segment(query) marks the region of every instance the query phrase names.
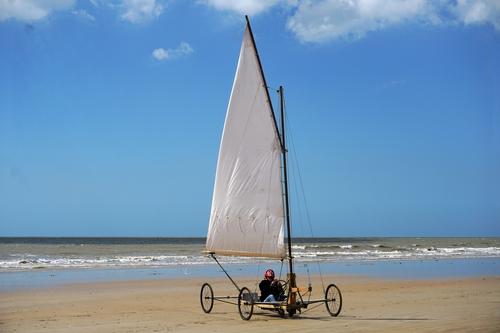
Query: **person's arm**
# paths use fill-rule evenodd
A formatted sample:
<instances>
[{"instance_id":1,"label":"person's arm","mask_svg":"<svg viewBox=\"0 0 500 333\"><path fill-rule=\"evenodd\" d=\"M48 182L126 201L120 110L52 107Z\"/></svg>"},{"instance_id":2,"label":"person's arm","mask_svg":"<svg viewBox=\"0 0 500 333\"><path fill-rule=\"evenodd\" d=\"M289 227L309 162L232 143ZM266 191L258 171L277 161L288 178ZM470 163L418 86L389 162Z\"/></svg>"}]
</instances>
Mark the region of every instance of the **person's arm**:
<instances>
[{"instance_id":1,"label":"person's arm","mask_svg":"<svg viewBox=\"0 0 500 333\"><path fill-rule=\"evenodd\" d=\"M270 293L271 293L277 298L279 297L282 292L282 288L281 283L277 280L273 280L273 281L270 285Z\"/></svg>"}]
</instances>

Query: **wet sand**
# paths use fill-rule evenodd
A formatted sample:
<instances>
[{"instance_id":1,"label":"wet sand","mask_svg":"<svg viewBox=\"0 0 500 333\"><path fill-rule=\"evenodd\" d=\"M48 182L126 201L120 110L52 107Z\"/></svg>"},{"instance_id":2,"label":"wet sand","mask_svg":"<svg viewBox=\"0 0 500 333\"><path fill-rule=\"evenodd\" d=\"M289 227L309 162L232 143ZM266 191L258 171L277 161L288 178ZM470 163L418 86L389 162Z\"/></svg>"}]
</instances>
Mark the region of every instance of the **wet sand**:
<instances>
[{"instance_id":1,"label":"wet sand","mask_svg":"<svg viewBox=\"0 0 500 333\"><path fill-rule=\"evenodd\" d=\"M0 292L0 332L212 332L375 332L500 332L500 277L461 278L421 280L397 280L331 276L324 279L325 283L334 282L340 287L343 295L343 307L339 317L330 317L322 305L292 318L281 318L274 313L257 310L250 321L242 321L239 316L237 306L216 302L210 315L201 310L199 300L200 287L206 279L197 278L87 283L29 290L5 291ZM237 295L235 289L227 279L208 279L216 296ZM252 290L256 289L256 281L252 279L238 279L239 284ZM313 298L323 297L321 283L316 280L313 284Z\"/></svg>"}]
</instances>

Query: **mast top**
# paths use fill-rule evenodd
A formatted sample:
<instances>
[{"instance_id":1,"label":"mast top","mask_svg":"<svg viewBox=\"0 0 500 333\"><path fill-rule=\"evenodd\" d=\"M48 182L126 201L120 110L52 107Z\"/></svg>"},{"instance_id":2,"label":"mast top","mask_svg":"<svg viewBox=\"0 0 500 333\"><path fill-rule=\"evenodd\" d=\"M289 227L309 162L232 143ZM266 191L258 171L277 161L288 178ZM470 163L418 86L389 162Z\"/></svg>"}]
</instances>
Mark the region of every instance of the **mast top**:
<instances>
[{"instance_id":1,"label":"mast top","mask_svg":"<svg viewBox=\"0 0 500 333\"><path fill-rule=\"evenodd\" d=\"M264 85L266 95L268 104L270 108L278 140L282 151L286 149L283 143L278 126L273 106L271 102L271 98L269 93L268 88L262 65L253 34L248 15L244 15L247 23L247 26L255 52L259 69Z\"/></svg>"}]
</instances>

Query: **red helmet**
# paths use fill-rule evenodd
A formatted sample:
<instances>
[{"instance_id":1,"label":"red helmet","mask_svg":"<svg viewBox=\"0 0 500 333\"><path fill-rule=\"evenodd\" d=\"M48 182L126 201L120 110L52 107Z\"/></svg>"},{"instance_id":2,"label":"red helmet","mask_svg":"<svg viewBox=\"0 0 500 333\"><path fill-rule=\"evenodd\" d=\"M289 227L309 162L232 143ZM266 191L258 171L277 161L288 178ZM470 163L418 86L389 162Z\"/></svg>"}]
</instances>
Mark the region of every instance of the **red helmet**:
<instances>
[{"instance_id":1,"label":"red helmet","mask_svg":"<svg viewBox=\"0 0 500 333\"><path fill-rule=\"evenodd\" d=\"M264 275L265 278L267 278L265 279L270 278L274 279L275 275L274 271L271 269L267 269Z\"/></svg>"}]
</instances>

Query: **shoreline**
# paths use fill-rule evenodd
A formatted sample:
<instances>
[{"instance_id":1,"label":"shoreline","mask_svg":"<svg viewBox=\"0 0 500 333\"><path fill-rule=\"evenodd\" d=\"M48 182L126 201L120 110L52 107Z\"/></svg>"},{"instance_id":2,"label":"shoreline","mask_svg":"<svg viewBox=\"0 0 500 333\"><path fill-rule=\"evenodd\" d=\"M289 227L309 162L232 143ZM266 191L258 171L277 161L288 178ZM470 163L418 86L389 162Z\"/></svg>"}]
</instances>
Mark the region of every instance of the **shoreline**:
<instances>
[{"instance_id":1,"label":"shoreline","mask_svg":"<svg viewBox=\"0 0 500 333\"><path fill-rule=\"evenodd\" d=\"M457 259L423 260L345 261L320 264L321 272L314 263L296 263L296 273L302 276L329 275L404 280L422 280L452 278L465 278L487 276L500 276L500 258L468 258ZM194 279L226 277L215 263L211 265L180 265L164 267L95 268L45 269L38 269L0 272L0 291L11 290L47 288L62 285L87 282L94 283L118 281L153 280L188 278ZM253 265L230 264L224 266L230 275L239 278L251 276L258 278L261 271L270 266L277 272L281 271L279 265L267 262ZM282 267L285 272L286 267Z\"/></svg>"},{"instance_id":2,"label":"shoreline","mask_svg":"<svg viewBox=\"0 0 500 333\"><path fill-rule=\"evenodd\" d=\"M424 279L408 280L338 275L327 275L323 276L325 284L332 282L338 285L343 295L343 307L339 317L329 317L323 304L293 318L283 319L271 312L257 310L250 321L242 321L239 316L237 306L216 302L210 315L202 312L199 301L200 287L207 279L200 277L77 283L30 290L22 290L3 292L0 307L0 332L86 332L93 330L105 333L118 332L218 332L222 333L264 331L273 333L286 331L297 332L335 331L352 332L400 332L405 330L419 332L497 332L500 325L499 299L500 295L500 276L490 277ZM236 291L226 277L209 278L216 296L234 295ZM238 278L238 284L253 290L258 282L252 276ZM323 298L320 279L316 276L312 278L314 299ZM300 279L299 286L308 281Z\"/></svg>"}]
</instances>

